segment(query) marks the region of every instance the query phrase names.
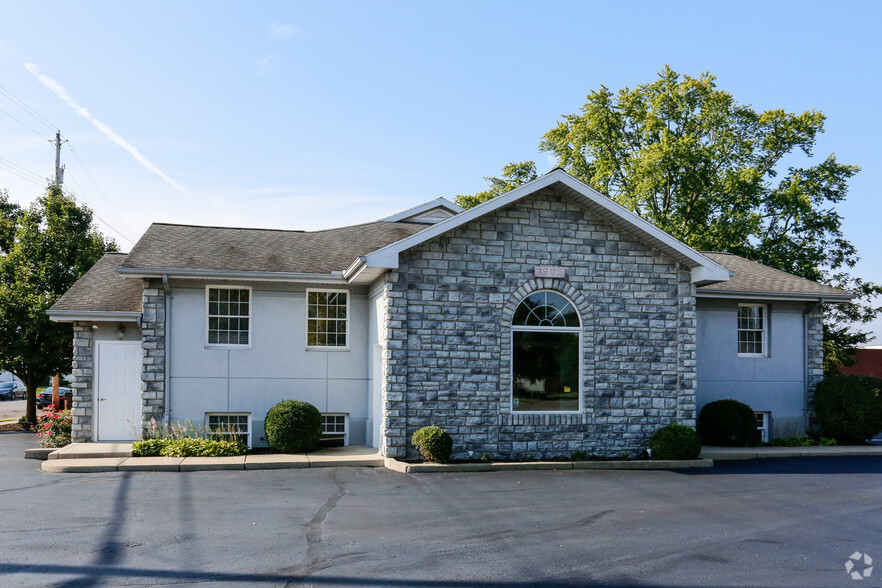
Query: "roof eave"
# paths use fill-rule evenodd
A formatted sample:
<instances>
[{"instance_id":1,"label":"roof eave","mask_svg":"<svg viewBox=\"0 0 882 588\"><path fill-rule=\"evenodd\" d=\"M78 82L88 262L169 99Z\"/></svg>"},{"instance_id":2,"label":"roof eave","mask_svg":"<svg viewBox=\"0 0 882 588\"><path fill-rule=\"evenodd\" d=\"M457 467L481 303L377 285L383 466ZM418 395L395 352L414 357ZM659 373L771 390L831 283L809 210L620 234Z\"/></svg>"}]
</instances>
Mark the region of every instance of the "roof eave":
<instances>
[{"instance_id":1,"label":"roof eave","mask_svg":"<svg viewBox=\"0 0 882 588\"><path fill-rule=\"evenodd\" d=\"M134 268L120 267L116 271L125 279L146 279L153 278L210 280L229 281L252 281L275 282L310 283L344 284L348 281L343 276L343 272L321 273L286 272L261 272L242 270L224 270L173 268Z\"/></svg>"},{"instance_id":2,"label":"roof eave","mask_svg":"<svg viewBox=\"0 0 882 588\"><path fill-rule=\"evenodd\" d=\"M854 299L855 296L848 294L817 294L782 292L770 292L713 290L709 291L696 290L696 297L701 298L731 299L735 298L747 300L768 300L791 301L828 302L832 303L847 302Z\"/></svg>"},{"instance_id":3,"label":"roof eave","mask_svg":"<svg viewBox=\"0 0 882 588\"><path fill-rule=\"evenodd\" d=\"M366 256L365 264L369 267L397 270L399 253L516 201L523 197L556 184L561 184L577 195L589 201L591 210L601 209L628 225L633 231L638 233L652 246L660 248L673 258L693 270L692 281L701 284L728 281L729 271L617 203L562 170L557 169L517 188L429 227L420 232L378 249Z\"/></svg>"},{"instance_id":4,"label":"roof eave","mask_svg":"<svg viewBox=\"0 0 882 588\"><path fill-rule=\"evenodd\" d=\"M141 312L105 311L76 311L54 310L50 309L46 311L51 321L58 322L75 322L80 321L105 322L139 322L142 314Z\"/></svg>"},{"instance_id":5,"label":"roof eave","mask_svg":"<svg viewBox=\"0 0 882 588\"><path fill-rule=\"evenodd\" d=\"M434 200L424 203L381 219L379 221L390 222L397 222L420 214L439 207L443 207L451 212L455 215L464 211L464 209L456 204L440 196Z\"/></svg>"}]
</instances>

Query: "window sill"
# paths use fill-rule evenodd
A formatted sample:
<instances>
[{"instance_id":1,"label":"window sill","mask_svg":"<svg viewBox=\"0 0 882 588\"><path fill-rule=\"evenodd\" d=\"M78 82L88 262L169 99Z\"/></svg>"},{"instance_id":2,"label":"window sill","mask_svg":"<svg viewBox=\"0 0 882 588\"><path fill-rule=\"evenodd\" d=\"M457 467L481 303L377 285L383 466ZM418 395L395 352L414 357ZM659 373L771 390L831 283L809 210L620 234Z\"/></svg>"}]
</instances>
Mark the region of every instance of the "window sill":
<instances>
[{"instance_id":1,"label":"window sill","mask_svg":"<svg viewBox=\"0 0 882 588\"><path fill-rule=\"evenodd\" d=\"M323 352L327 351L334 352L347 352L351 350L347 347L307 347L304 349L308 352L316 352L314 351Z\"/></svg>"},{"instance_id":2,"label":"window sill","mask_svg":"<svg viewBox=\"0 0 882 588\"><path fill-rule=\"evenodd\" d=\"M251 345L235 345L229 344L231 345L215 344L206 344L204 349L218 349L223 350L238 349L243 350L247 349L251 349Z\"/></svg>"}]
</instances>

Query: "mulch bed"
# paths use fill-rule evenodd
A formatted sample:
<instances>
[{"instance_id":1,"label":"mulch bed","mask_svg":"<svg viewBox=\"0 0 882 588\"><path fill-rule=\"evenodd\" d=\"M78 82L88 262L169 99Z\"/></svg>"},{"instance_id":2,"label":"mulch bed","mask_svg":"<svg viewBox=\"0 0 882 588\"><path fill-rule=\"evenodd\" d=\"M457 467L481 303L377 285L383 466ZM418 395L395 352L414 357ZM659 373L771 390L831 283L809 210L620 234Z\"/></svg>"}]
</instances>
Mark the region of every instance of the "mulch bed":
<instances>
[{"instance_id":1,"label":"mulch bed","mask_svg":"<svg viewBox=\"0 0 882 588\"><path fill-rule=\"evenodd\" d=\"M31 426L27 426L17 422L7 422L3 423L0 423L0 432L7 431L36 431Z\"/></svg>"}]
</instances>

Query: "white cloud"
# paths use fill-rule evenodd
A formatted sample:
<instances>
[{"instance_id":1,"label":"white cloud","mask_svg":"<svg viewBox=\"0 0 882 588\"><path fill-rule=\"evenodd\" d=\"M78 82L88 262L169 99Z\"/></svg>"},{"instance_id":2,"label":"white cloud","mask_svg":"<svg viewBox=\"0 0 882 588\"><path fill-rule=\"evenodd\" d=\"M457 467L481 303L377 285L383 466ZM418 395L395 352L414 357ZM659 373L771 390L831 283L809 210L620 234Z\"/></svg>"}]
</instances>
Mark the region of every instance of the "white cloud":
<instances>
[{"instance_id":1,"label":"white cloud","mask_svg":"<svg viewBox=\"0 0 882 588\"><path fill-rule=\"evenodd\" d=\"M260 74L264 74L270 69L270 65L273 59L273 56L269 55L258 60L258 70Z\"/></svg>"},{"instance_id":2,"label":"white cloud","mask_svg":"<svg viewBox=\"0 0 882 588\"><path fill-rule=\"evenodd\" d=\"M294 28L288 25L281 25L273 24L269 26L269 32L271 37L276 40L283 41L289 39L293 36L295 31Z\"/></svg>"},{"instance_id":3,"label":"white cloud","mask_svg":"<svg viewBox=\"0 0 882 588\"><path fill-rule=\"evenodd\" d=\"M144 167L157 175L170 185L183 194L190 195L189 191L171 178L152 163L132 145L119 136L113 129L93 116L86 108L79 105L68 93L65 88L49 77L40 73L36 65L27 62L23 66L47 88L68 104L76 113L87 120L110 140L128 152Z\"/></svg>"}]
</instances>

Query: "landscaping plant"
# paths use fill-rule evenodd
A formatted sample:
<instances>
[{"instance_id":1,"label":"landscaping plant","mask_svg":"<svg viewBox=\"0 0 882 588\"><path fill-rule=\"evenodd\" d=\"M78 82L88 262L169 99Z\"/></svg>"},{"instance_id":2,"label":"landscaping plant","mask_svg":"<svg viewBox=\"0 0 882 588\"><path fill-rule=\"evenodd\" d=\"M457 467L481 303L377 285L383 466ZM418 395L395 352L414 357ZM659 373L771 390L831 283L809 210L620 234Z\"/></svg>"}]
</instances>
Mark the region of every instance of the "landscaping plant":
<instances>
[{"instance_id":1,"label":"landscaping plant","mask_svg":"<svg viewBox=\"0 0 882 588\"><path fill-rule=\"evenodd\" d=\"M756 417L754 411L747 405L732 399L713 401L704 406L699 415L698 424L698 431L701 441L705 445L740 447L757 445L759 441L759 434L756 427Z\"/></svg>"},{"instance_id":2,"label":"landscaping plant","mask_svg":"<svg viewBox=\"0 0 882 588\"><path fill-rule=\"evenodd\" d=\"M446 463L450 459L453 444L452 439L448 433L439 427L432 425L420 429L415 432L412 437L412 443L418 450L422 456L427 462L434 463Z\"/></svg>"},{"instance_id":3,"label":"landscaping plant","mask_svg":"<svg viewBox=\"0 0 882 588\"><path fill-rule=\"evenodd\" d=\"M863 443L882 431L882 380L866 376L846 375L839 374L826 377L817 386L814 392L813 403L817 422L821 429L823 435L837 439L841 443Z\"/></svg>"},{"instance_id":4,"label":"landscaping plant","mask_svg":"<svg viewBox=\"0 0 882 588\"><path fill-rule=\"evenodd\" d=\"M42 413L38 418L38 435L40 438L40 443L42 447L53 448L63 447L71 443L72 418L69 410L57 411L50 404Z\"/></svg>"},{"instance_id":5,"label":"landscaping plant","mask_svg":"<svg viewBox=\"0 0 882 588\"><path fill-rule=\"evenodd\" d=\"M132 454L136 457L161 456L170 457L213 457L243 455L247 450L247 446L240 441L235 428L223 427L215 430L203 425L195 425L190 421L159 424L153 418L142 434L144 438L133 443Z\"/></svg>"},{"instance_id":6,"label":"landscaping plant","mask_svg":"<svg viewBox=\"0 0 882 588\"><path fill-rule=\"evenodd\" d=\"M283 453L299 453L311 450L316 447L322 435L323 430L322 417L317 408L307 402L295 400L286 400L278 403L271 408L267 414L265 422L266 439L270 448Z\"/></svg>"},{"instance_id":7,"label":"landscaping plant","mask_svg":"<svg viewBox=\"0 0 882 588\"><path fill-rule=\"evenodd\" d=\"M678 424L669 424L656 431L650 439L648 445L652 460L685 460L698 459L702 445L698 434L694 428Z\"/></svg>"}]
</instances>

